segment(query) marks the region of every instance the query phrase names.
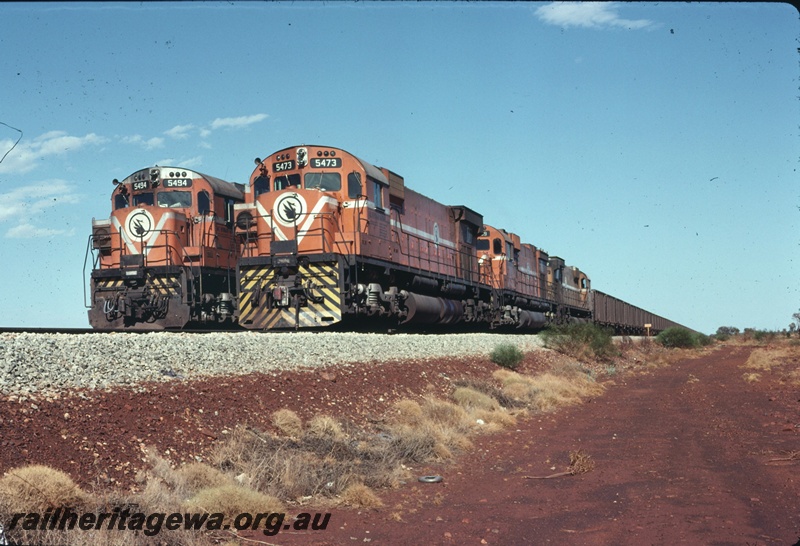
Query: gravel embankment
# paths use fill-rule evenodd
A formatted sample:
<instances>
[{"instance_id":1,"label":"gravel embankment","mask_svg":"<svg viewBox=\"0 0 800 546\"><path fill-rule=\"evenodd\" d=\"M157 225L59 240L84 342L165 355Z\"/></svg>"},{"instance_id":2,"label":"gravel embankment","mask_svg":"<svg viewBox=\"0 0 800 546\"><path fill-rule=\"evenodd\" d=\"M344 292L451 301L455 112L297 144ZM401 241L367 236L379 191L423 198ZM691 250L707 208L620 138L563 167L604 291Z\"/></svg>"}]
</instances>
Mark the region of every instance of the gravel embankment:
<instances>
[{"instance_id":1,"label":"gravel embankment","mask_svg":"<svg viewBox=\"0 0 800 546\"><path fill-rule=\"evenodd\" d=\"M301 367L320 367L351 362L387 361L487 354L500 343L513 343L526 352L542 347L540 337L530 335L466 334L437 335L336 333L306 333L274 334L237 332L205 334L171 333L129 334L38 334L16 333L0 334L0 394L25 396L38 391L54 391L79 387L95 389L118 385L129 385L145 381L164 381L175 377L188 378L211 375L228 375L261 372L267 373Z\"/></svg>"}]
</instances>

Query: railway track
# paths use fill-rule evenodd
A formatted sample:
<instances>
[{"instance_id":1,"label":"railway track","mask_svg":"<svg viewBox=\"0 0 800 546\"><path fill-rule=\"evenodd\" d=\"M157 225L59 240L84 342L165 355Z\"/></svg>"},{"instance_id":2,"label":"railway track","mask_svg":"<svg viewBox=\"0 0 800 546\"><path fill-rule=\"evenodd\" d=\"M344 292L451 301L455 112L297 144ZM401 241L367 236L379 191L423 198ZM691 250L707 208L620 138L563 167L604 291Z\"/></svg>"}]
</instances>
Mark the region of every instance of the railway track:
<instances>
[{"instance_id":1,"label":"railway track","mask_svg":"<svg viewBox=\"0 0 800 546\"><path fill-rule=\"evenodd\" d=\"M39 327L0 327L0 334L5 333L23 333L46 334L70 334L74 335L81 334L124 333L142 334L153 333L194 333L203 334L233 332L240 332L245 330L239 329L232 329L226 330L214 329L190 329L174 330L156 329L146 330L140 329L136 330L128 329L124 330L104 329L82 328L61 328Z\"/></svg>"}]
</instances>

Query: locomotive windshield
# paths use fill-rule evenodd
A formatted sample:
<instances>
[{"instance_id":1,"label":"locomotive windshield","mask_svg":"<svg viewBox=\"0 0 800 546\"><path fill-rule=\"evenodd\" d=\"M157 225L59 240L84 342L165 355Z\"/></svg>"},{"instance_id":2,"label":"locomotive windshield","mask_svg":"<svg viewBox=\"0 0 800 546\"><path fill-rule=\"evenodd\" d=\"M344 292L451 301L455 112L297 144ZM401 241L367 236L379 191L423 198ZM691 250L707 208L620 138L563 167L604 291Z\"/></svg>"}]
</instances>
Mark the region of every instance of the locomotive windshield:
<instances>
[{"instance_id":1,"label":"locomotive windshield","mask_svg":"<svg viewBox=\"0 0 800 546\"><path fill-rule=\"evenodd\" d=\"M299 187L301 183L300 174L288 174L290 175L277 176L275 179L275 190L278 191L286 188L292 186Z\"/></svg>"},{"instance_id":2,"label":"locomotive windshield","mask_svg":"<svg viewBox=\"0 0 800 546\"><path fill-rule=\"evenodd\" d=\"M154 196L152 192L147 192L134 195L134 206L143 205L148 205L152 206L154 203Z\"/></svg>"},{"instance_id":3,"label":"locomotive windshield","mask_svg":"<svg viewBox=\"0 0 800 546\"><path fill-rule=\"evenodd\" d=\"M341 177L339 173L310 172L305 174L304 180L306 189L320 189L326 191L339 191L341 188Z\"/></svg>"},{"instance_id":4,"label":"locomotive windshield","mask_svg":"<svg viewBox=\"0 0 800 546\"><path fill-rule=\"evenodd\" d=\"M160 191L158 194L158 206L163 207L179 208L186 207L191 207L192 203L192 193L189 191Z\"/></svg>"},{"instance_id":5,"label":"locomotive windshield","mask_svg":"<svg viewBox=\"0 0 800 546\"><path fill-rule=\"evenodd\" d=\"M119 193L114 197L114 209L117 210L122 208L126 208L129 206L129 202L128 195Z\"/></svg>"}]
</instances>

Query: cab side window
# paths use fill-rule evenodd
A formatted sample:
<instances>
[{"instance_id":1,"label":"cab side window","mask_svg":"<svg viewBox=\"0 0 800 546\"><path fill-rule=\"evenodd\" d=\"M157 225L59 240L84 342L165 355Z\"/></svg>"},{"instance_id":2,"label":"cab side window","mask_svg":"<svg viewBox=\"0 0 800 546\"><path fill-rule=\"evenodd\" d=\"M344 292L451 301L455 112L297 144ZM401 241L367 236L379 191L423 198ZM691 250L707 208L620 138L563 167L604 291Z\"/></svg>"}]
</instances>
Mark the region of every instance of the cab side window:
<instances>
[{"instance_id":1,"label":"cab side window","mask_svg":"<svg viewBox=\"0 0 800 546\"><path fill-rule=\"evenodd\" d=\"M197 200L198 212L202 215L208 215L211 211L210 197L207 191L204 190L198 193Z\"/></svg>"},{"instance_id":2,"label":"cab side window","mask_svg":"<svg viewBox=\"0 0 800 546\"><path fill-rule=\"evenodd\" d=\"M503 245L501 239L497 238L493 238L493 254L496 255L501 255L503 252Z\"/></svg>"},{"instance_id":3,"label":"cab side window","mask_svg":"<svg viewBox=\"0 0 800 546\"><path fill-rule=\"evenodd\" d=\"M347 183L348 181L348 197L351 199L357 199L362 193L361 178L360 173L354 171L348 174Z\"/></svg>"},{"instance_id":4,"label":"cab side window","mask_svg":"<svg viewBox=\"0 0 800 546\"><path fill-rule=\"evenodd\" d=\"M378 181L373 181L374 201L376 208L383 209L382 190L382 186Z\"/></svg>"},{"instance_id":5,"label":"cab side window","mask_svg":"<svg viewBox=\"0 0 800 546\"><path fill-rule=\"evenodd\" d=\"M235 201L231 198L225 198L225 222L227 226L232 228L233 224L234 212L234 205Z\"/></svg>"},{"instance_id":6,"label":"cab side window","mask_svg":"<svg viewBox=\"0 0 800 546\"><path fill-rule=\"evenodd\" d=\"M269 192L270 190L269 183L270 185L270 180L268 176L261 175L256 178L253 184L253 188L255 197L258 197L260 194Z\"/></svg>"},{"instance_id":7,"label":"cab side window","mask_svg":"<svg viewBox=\"0 0 800 546\"><path fill-rule=\"evenodd\" d=\"M114 208L115 210L123 208L127 208L129 205L128 195L119 193L115 195L114 202Z\"/></svg>"}]
</instances>

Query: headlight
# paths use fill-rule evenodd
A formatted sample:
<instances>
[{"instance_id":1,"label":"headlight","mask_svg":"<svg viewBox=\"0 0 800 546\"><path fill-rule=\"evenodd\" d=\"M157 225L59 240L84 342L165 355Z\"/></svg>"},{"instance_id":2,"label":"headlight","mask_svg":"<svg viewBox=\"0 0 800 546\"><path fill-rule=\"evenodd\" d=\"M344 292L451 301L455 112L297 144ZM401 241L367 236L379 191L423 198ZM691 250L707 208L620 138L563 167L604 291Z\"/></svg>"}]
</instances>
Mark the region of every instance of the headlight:
<instances>
[{"instance_id":1,"label":"headlight","mask_svg":"<svg viewBox=\"0 0 800 546\"><path fill-rule=\"evenodd\" d=\"M236 219L236 225L238 229L243 230L247 230L255 225L255 221L251 213L247 211L242 211L244 212L239 213Z\"/></svg>"}]
</instances>

